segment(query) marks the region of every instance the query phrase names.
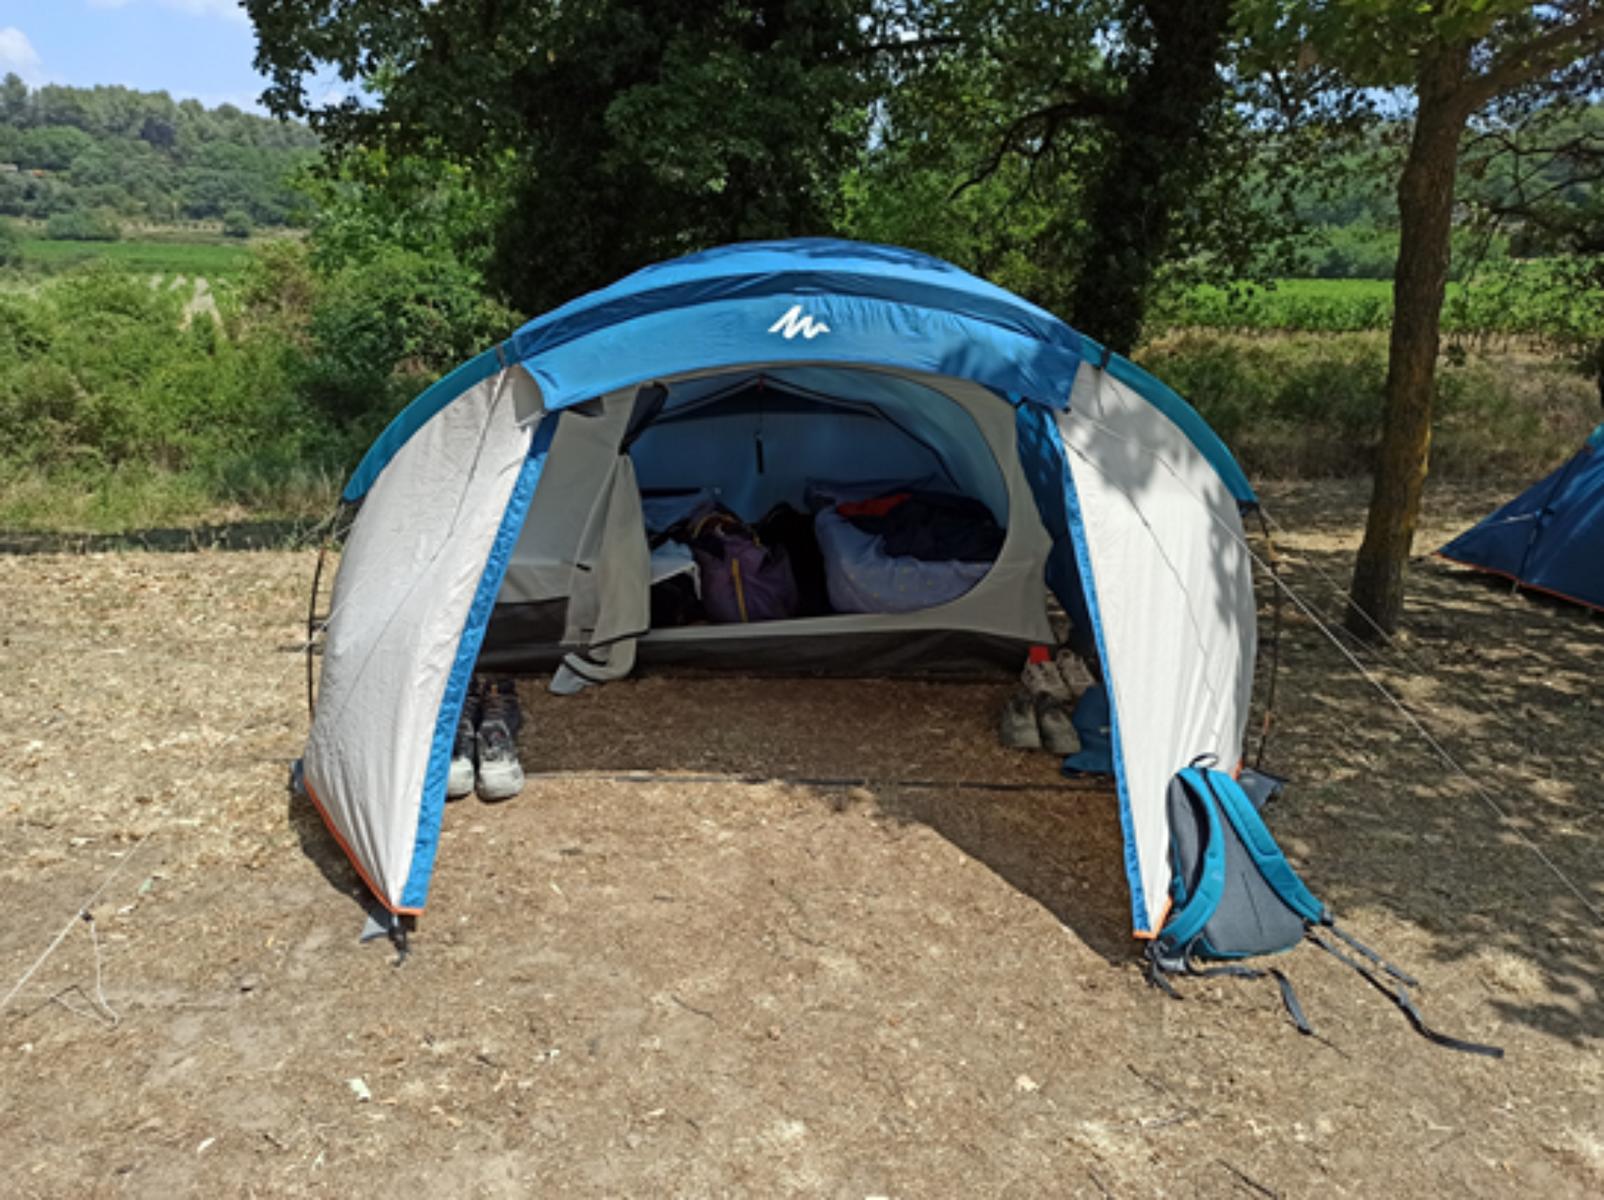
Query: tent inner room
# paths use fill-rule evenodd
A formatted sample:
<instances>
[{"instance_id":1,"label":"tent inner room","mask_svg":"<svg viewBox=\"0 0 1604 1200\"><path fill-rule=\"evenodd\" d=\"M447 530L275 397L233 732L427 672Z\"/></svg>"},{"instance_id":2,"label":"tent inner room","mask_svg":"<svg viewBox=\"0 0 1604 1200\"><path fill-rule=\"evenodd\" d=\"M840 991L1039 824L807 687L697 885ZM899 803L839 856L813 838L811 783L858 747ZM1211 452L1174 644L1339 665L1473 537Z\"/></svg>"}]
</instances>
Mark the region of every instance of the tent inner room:
<instances>
[{"instance_id":1,"label":"tent inner room","mask_svg":"<svg viewBox=\"0 0 1604 1200\"><path fill-rule=\"evenodd\" d=\"M1016 669L1025 645L1051 640L1043 572L1051 543L1019 464L1014 406L992 391L968 382L907 371L833 366L748 367L628 388L563 411L480 654L484 669L542 672L585 639L568 602L585 587L607 596L647 588L641 619L615 627L638 636L639 663L834 673L961 675Z\"/></svg>"}]
</instances>

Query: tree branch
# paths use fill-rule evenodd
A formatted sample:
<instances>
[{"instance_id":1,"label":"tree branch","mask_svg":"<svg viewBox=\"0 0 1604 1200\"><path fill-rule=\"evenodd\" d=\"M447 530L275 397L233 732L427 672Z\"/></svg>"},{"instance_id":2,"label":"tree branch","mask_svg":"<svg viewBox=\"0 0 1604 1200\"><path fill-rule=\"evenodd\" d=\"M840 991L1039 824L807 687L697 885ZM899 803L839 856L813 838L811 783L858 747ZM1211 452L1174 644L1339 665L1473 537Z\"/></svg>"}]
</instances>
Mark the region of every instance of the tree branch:
<instances>
[{"instance_id":1,"label":"tree branch","mask_svg":"<svg viewBox=\"0 0 1604 1200\"><path fill-rule=\"evenodd\" d=\"M1041 107L1018 117L1007 126L994 150L970 176L953 189L948 199L955 199L967 190L984 182L997 172L1010 153L1025 153L1020 143L1030 129L1040 127L1044 144L1035 152L1028 155L1034 162L1051 148L1057 133L1064 125L1076 120L1108 120L1124 112L1126 105L1122 99L1104 94L1088 94Z\"/></svg>"},{"instance_id":2,"label":"tree branch","mask_svg":"<svg viewBox=\"0 0 1604 1200\"><path fill-rule=\"evenodd\" d=\"M1473 102L1470 111L1480 108L1487 100L1530 82L1547 73L1566 65L1576 44L1596 32L1604 32L1604 4L1591 4L1571 22L1552 27L1536 37L1501 54L1483 71L1468 81L1465 97Z\"/></svg>"}]
</instances>

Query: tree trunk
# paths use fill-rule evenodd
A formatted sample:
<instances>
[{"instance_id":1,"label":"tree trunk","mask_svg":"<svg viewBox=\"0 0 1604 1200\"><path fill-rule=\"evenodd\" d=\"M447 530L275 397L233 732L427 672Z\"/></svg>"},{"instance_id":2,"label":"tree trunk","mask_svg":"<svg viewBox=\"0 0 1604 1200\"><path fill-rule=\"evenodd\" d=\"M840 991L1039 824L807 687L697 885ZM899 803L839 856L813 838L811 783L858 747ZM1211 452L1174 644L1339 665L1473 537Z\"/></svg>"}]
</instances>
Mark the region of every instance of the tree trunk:
<instances>
[{"instance_id":1,"label":"tree trunk","mask_svg":"<svg viewBox=\"0 0 1604 1200\"><path fill-rule=\"evenodd\" d=\"M1356 562L1346 620L1348 631L1369 641L1395 633L1402 613L1405 577L1428 466L1435 371L1450 252L1457 153L1469 110L1462 96L1469 63L1469 46L1444 47L1421 64L1417 85L1418 107L1413 135L1398 187L1400 246L1394 278L1394 298L1383 426L1364 541Z\"/></svg>"},{"instance_id":2,"label":"tree trunk","mask_svg":"<svg viewBox=\"0 0 1604 1200\"><path fill-rule=\"evenodd\" d=\"M1123 109L1109 121L1110 145L1090 185L1089 238L1069 300L1069 319L1077 329L1117 352L1128 354L1138 338L1157 267L1165 260L1174 215L1208 168L1207 130L1210 112L1224 94L1218 67L1233 13L1230 0L1137 0L1126 5L1126 20L1145 23L1130 35L1145 41L1147 53L1136 60Z\"/></svg>"}]
</instances>

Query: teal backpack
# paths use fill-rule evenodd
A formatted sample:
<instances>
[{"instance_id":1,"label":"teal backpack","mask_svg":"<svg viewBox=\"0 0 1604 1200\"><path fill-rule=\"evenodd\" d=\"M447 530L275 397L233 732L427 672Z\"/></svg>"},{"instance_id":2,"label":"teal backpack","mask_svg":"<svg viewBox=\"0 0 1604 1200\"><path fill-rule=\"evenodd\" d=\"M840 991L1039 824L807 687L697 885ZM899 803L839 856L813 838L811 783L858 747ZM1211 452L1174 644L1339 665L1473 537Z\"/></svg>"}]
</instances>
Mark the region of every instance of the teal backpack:
<instances>
[{"instance_id":1,"label":"teal backpack","mask_svg":"<svg viewBox=\"0 0 1604 1200\"><path fill-rule=\"evenodd\" d=\"M1499 1059L1503 1049L1450 1037L1428 1027L1407 991L1419 983L1338 927L1329 909L1313 895L1290 865L1268 830L1253 799L1232 775L1201 765L1199 760L1172 779L1167 799L1171 836L1171 911L1163 927L1148 947L1148 979L1172 997L1180 998L1170 979L1181 975L1274 978L1288 1012L1301 1034L1313 1033L1289 980L1278 968L1254 969L1236 960L1283 953L1308 940L1354 969L1402 1011L1415 1029L1432 1042L1453 1049Z\"/></svg>"}]
</instances>

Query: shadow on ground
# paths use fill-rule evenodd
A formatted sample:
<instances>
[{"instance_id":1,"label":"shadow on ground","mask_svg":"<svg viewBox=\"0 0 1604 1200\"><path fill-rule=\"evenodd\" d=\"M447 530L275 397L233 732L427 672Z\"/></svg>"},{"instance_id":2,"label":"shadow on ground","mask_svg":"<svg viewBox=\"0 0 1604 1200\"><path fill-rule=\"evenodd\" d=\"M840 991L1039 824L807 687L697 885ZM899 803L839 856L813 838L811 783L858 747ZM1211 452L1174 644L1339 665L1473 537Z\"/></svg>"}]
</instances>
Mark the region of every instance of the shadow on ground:
<instances>
[{"instance_id":1,"label":"shadow on ground","mask_svg":"<svg viewBox=\"0 0 1604 1200\"><path fill-rule=\"evenodd\" d=\"M1604 693L1604 624L1577 606L1532 599L1430 558L1412 565L1407 611L1397 647L1373 650L1336 633L1424 727L1428 739L1346 660L1326 634L1300 615L1288 615L1282 650L1284 676L1266 767L1295 779L1287 801L1271 818L1278 836L1296 852L1312 885L1339 913L1383 909L1425 934L1430 954L1446 964L1468 964L1489 988L1492 1007L1505 1018L1580 1044L1604 1027L1604 815ZM1285 548L1290 583L1335 627L1353 550L1316 533Z\"/></svg>"},{"instance_id":2,"label":"shadow on ground","mask_svg":"<svg viewBox=\"0 0 1604 1200\"><path fill-rule=\"evenodd\" d=\"M257 520L182 527L140 529L119 534L54 532L40 533L0 529L0 554L14 555L116 552L134 550L183 553L211 550L286 550L304 547L324 522L320 520Z\"/></svg>"}]
</instances>

